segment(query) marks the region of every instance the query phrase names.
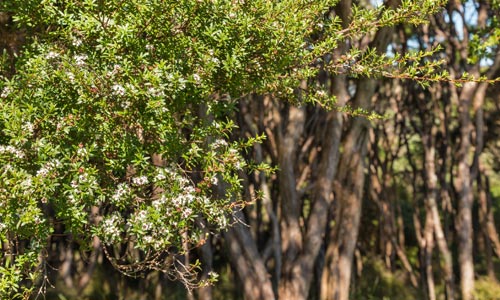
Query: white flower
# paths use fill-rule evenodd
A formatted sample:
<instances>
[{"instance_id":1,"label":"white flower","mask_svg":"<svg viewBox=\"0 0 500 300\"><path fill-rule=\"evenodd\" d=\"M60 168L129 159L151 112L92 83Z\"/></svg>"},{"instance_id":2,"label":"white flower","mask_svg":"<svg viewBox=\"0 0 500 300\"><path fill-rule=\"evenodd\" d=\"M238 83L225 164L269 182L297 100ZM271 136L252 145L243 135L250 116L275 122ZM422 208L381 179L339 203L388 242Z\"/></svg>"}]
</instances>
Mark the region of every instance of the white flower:
<instances>
[{"instance_id":1,"label":"white flower","mask_svg":"<svg viewBox=\"0 0 500 300\"><path fill-rule=\"evenodd\" d=\"M0 153L8 153L12 154L17 158L21 159L25 157L25 153L20 150L10 145L6 146L0 146Z\"/></svg>"},{"instance_id":2,"label":"white flower","mask_svg":"<svg viewBox=\"0 0 500 300\"><path fill-rule=\"evenodd\" d=\"M73 83L75 79L75 75L71 72L66 72L66 76L67 76L71 83Z\"/></svg>"},{"instance_id":3,"label":"white flower","mask_svg":"<svg viewBox=\"0 0 500 300\"><path fill-rule=\"evenodd\" d=\"M199 83L201 79L199 75L195 73L193 76L193 79L197 82Z\"/></svg>"},{"instance_id":4,"label":"white flower","mask_svg":"<svg viewBox=\"0 0 500 300\"><path fill-rule=\"evenodd\" d=\"M165 93L161 90L157 89L153 87L150 87L148 90L148 94L149 94L154 97L161 97L165 96Z\"/></svg>"},{"instance_id":5,"label":"white flower","mask_svg":"<svg viewBox=\"0 0 500 300\"><path fill-rule=\"evenodd\" d=\"M78 47L82 45L83 44L82 40L78 39L74 39L72 42L72 45L76 47Z\"/></svg>"},{"instance_id":6,"label":"white flower","mask_svg":"<svg viewBox=\"0 0 500 300\"><path fill-rule=\"evenodd\" d=\"M78 184L77 181L73 180L70 185L71 185L72 188L77 189L78 188Z\"/></svg>"},{"instance_id":7,"label":"white flower","mask_svg":"<svg viewBox=\"0 0 500 300\"><path fill-rule=\"evenodd\" d=\"M182 217L185 218L189 217L192 213L192 209L188 207L186 208L184 208L182 212Z\"/></svg>"},{"instance_id":8,"label":"white flower","mask_svg":"<svg viewBox=\"0 0 500 300\"><path fill-rule=\"evenodd\" d=\"M86 174L81 174L80 176L79 174L78 180L79 178L79 182L84 183L88 181L88 175Z\"/></svg>"},{"instance_id":9,"label":"white flower","mask_svg":"<svg viewBox=\"0 0 500 300\"><path fill-rule=\"evenodd\" d=\"M51 51L44 57L48 60L57 58L59 55L59 54L53 51Z\"/></svg>"},{"instance_id":10,"label":"white flower","mask_svg":"<svg viewBox=\"0 0 500 300\"><path fill-rule=\"evenodd\" d=\"M76 204L77 203L77 199L76 199L74 194L72 193L70 194L69 194L68 198L70 203L72 204Z\"/></svg>"},{"instance_id":11,"label":"white flower","mask_svg":"<svg viewBox=\"0 0 500 300\"><path fill-rule=\"evenodd\" d=\"M32 187L32 180L31 178L27 178L21 182L21 186L24 188L28 188Z\"/></svg>"},{"instance_id":12,"label":"white flower","mask_svg":"<svg viewBox=\"0 0 500 300\"><path fill-rule=\"evenodd\" d=\"M61 163L59 160L53 160L48 162L38 170L36 174L37 176L46 177L50 172L51 171L56 168L60 168L62 164Z\"/></svg>"},{"instance_id":13,"label":"white flower","mask_svg":"<svg viewBox=\"0 0 500 300\"><path fill-rule=\"evenodd\" d=\"M39 176L44 177L48 175L49 174L49 170L45 167L41 167L40 170L36 171L36 176Z\"/></svg>"},{"instance_id":14,"label":"white flower","mask_svg":"<svg viewBox=\"0 0 500 300\"><path fill-rule=\"evenodd\" d=\"M88 152L87 151L84 147L79 147L77 150L77 156L83 157L87 156Z\"/></svg>"},{"instance_id":15,"label":"white flower","mask_svg":"<svg viewBox=\"0 0 500 300\"><path fill-rule=\"evenodd\" d=\"M161 198L153 200L152 202L152 206L157 210L159 210L166 204L167 200L167 198L163 195L162 194Z\"/></svg>"},{"instance_id":16,"label":"white flower","mask_svg":"<svg viewBox=\"0 0 500 300\"><path fill-rule=\"evenodd\" d=\"M148 44L145 46L146 50L150 51L154 50L154 46L150 44Z\"/></svg>"},{"instance_id":17,"label":"white flower","mask_svg":"<svg viewBox=\"0 0 500 300\"><path fill-rule=\"evenodd\" d=\"M29 122L27 122L22 125L21 129L29 133L30 134L32 134L34 129L34 127L33 123Z\"/></svg>"},{"instance_id":18,"label":"white flower","mask_svg":"<svg viewBox=\"0 0 500 300\"><path fill-rule=\"evenodd\" d=\"M142 225L142 230L146 231L152 228L152 224L149 222L144 222Z\"/></svg>"},{"instance_id":19,"label":"white flower","mask_svg":"<svg viewBox=\"0 0 500 300\"><path fill-rule=\"evenodd\" d=\"M218 180L217 176L213 176L211 179L211 184L213 185L217 185L218 184Z\"/></svg>"},{"instance_id":20,"label":"white flower","mask_svg":"<svg viewBox=\"0 0 500 300\"><path fill-rule=\"evenodd\" d=\"M122 199L121 198L129 192L129 188L127 184L125 183L120 183L117 187L117 189L113 195L112 198L113 201L118 202Z\"/></svg>"},{"instance_id":21,"label":"white flower","mask_svg":"<svg viewBox=\"0 0 500 300\"><path fill-rule=\"evenodd\" d=\"M115 95L124 96L126 94L126 90L125 89L122 85L118 84L114 84L112 87L113 93Z\"/></svg>"},{"instance_id":22,"label":"white flower","mask_svg":"<svg viewBox=\"0 0 500 300\"><path fill-rule=\"evenodd\" d=\"M5 98L8 97L8 96L12 91L10 87L5 87L0 95L1 98Z\"/></svg>"},{"instance_id":23,"label":"white flower","mask_svg":"<svg viewBox=\"0 0 500 300\"><path fill-rule=\"evenodd\" d=\"M324 97L326 96L326 92L323 90L318 90L316 93L317 96L320 97Z\"/></svg>"},{"instance_id":24,"label":"white flower","mask_svg":"<svg viewBox=\"0 0 500 300\"><path fill-rule=\"evenodd\" d=\"M166 177L164 173L163 172L158 174L155 176L155 181L164 181L162 180L166 179Z\"/></svg>"},{"instance_id":25,"label":"white flower","mask_svg":"<svg viewBox=\"0 0 500 300\"><path fill-rule=\"evenodd\" d=\"M77 66L81 67L86 65L86 61L88 58L88 56L84 54L82 55L75 55L74 58L76 65Z\"/></svg>"},{"instance_id":26,"label":"white flower","mask_svg":"<svg viewBox=\"0 0 500 300\"><path fill-rule=\"evenodd\" d=\"M132 178L132 183L136 185L144 185L149 183L149 181L147 177L145 176L139 176L141 177L136 177Z\"/></svg>"},{"instance_id":27,"label":"white flower","mask_svg":"<svg viewBox=\"0 0 500 300\"><path fill-rule=\"evenodd\" d=\"M117 64L114 64L113 69L111 73L114 74L118 73L122 68L121 65Z\"/></svg>"},{"instance_id":28,"label":"white flower","mask_svg":"<svg viewBox=\"0 0 500 300\"><path fill-rule=\"evenodd\" d=\"M226 141L222 139L218 139L213 143L211 144L211 148L215 150L216 149L223 147L226 147L228 145L227 141Z\"/></svg>"}]
</instances>

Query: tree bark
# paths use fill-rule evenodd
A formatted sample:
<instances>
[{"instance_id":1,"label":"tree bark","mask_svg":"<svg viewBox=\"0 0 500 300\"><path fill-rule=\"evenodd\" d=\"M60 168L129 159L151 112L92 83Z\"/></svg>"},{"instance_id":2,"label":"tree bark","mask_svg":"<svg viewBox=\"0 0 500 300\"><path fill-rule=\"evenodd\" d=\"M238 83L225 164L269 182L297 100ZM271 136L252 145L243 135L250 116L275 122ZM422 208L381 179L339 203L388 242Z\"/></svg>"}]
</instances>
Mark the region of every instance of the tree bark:
<instances>
[{"instance_id":1,"label":"tree bark","mask_svg":"<svg viewBox=\"0 0 500 300\"><path fill-rule=\"evenodd\" d=\"M462 300L473 300L474 280L473 249L473 244L472 235L473 231L472 222L472 208L473 200L469 160L470 136L472 129L469 112L471 100L476 86L476 83L466 83L460 96L460 102L459 106L460 112L460 138L461 138L458 155L458 169L457 174L456 187L459 197L457 219L457 231L459 252L460 278L460 284Z\"/></svg>"},{"instance_id":2,"label":"tree bark","mask_svg":"<svg viewBox=\"0 0 500 300\"><path fill-rule=\"evenodd\" d=\"M238 223L231 227L224 235L228 245L230 258L243 286L243 293L246 300L268 299L271 300L276 299L273 291L272 284L254 241L248 229L243 225ZM235 212L237 219L244 221L244 215L240 212Z\"/></svg>"}]
</instances>

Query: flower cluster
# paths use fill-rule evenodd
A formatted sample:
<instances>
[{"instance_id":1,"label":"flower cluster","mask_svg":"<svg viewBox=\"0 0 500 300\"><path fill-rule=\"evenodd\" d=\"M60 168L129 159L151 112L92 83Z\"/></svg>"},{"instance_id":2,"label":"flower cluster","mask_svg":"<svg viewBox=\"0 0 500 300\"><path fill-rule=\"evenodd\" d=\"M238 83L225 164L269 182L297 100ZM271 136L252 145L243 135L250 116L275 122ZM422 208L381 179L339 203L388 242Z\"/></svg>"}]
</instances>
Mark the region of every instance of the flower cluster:
<instances>
[{"instance_id":1,"label":"flower cluster","mask_svg":"<svg viewBox=\"0 0 500 300\"><path fill-rule=\"evenodd\" d=\"M105 243L112 244L117 242L120 241L121 233L122 233L123 221L122 217L117 213L113 213L112 215L106 218L102 221L102 225L101 227L102 229L103 239Z\"/></svg>"},{"instance_id":2,"label":"flower cluster","mask_svg":"<svg viewBox=\"0 0 500 300\"><path fill-rule=\"evenodd\" d=\"M86 65L86 61L88 58L89 57L85 54L81 54L79 55L75 55L74 57L75 65L79 67L82 67Z\"/></svg>"},{"instance_id":3,"label":"flower cluster","mask_svg":"<svg viewBox=\"0 0 500 300\"><path fill-rule=\"evenodd\" d=\"M62 164L60 160L55 159L46 163L36 172L36 176L43 177L47 177L51 171L53 171L62 166Z\"/></svg>"},{"instance_id":4,"label":"flower cluster","mask_svg":"<svg viewBox=\"0 0 500 300\"><path fill-rule=\"evenodd\" d=\"M114 84L112 87L112 91L113 95L122 96L124 96L126 94L126 90L125 89L122 85L118 84Z\"/></svg>"},{"instance_id":5,"label":"flower cluster","mask_svg":"<svg viewBox=\"0 0 500 300\"><path fill-rule=\"evenodd\" d=\"M114 193L111 197L112 203L119 204L125 196L126 197L130 192L130 188L127 183L122 183L118 184L117 188Z\"/></svg>"},{"instance_id":6,"label":"flower cluster","mask_svg":"<svg viewBox=\"0 0 500 300\"><path fill-rule=\"evenodd\" d=\"M0 153L9 154L13 155L17 158L22 159L26 156L22 150L18 149L15 147L10 145L4 146L5 145L0 145Z\"/></svg>"},{"instance_id":7,"label":"flower cluster","mask_svg":"<svg viewBox=\"0 0 500 300\"><path fill-rule=\"evenodd\" d=\"M140 186L145 185L149 183L147 176L140 176L138 177L133 177L132 179L132 183L135 185Z\"/></svg>"}]
</instances>

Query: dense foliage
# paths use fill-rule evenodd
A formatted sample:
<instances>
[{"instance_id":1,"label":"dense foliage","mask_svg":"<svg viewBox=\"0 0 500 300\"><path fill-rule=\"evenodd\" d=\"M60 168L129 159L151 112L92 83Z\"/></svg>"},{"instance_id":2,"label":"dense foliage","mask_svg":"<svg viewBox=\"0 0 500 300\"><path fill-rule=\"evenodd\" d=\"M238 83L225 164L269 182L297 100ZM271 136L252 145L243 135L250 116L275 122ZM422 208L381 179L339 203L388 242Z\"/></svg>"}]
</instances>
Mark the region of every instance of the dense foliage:
<instances>
[{"instance_id":1,"label":"dense foliage","mask_svg":"<svg viewBox=\"0 0 500 300\"><path fill-rule=\"evenodd\" d=\"M436 81L453 81L458 85L466 81L488 80L465 72L461 77L440 68L445 61L439 60L439 47L386 55L385 50L354 43L340 56L331 55L339 46L374 34L376 30L404 22L413 25L424 23L428 15L438 11L443 3L439 1L404 1L398 6L381 6L368 9L354 6L350 23L346 24L332 9L339 1L242 1L80 0L62 1L20 0L1 2L0 10L13 18L11 25L26 34L26 44L15 60L15 73L10 71L6 53L0 86L0 239L2 243L0 297L24 297L46 285L47 259L54 233L64 234L84 250L91 250L95 238L101 241L106 256L117 269L130 275L147 270L157 270L177 276L189 287L196 285L195 268L181 258L194 247L203 245L212 232L227 228L237 221L232 214L259 195L254 192L248 200L242 197L242 176L257 170L266 172L270 169L264 161L253 162L244 158L248 150L266 138L257 131L243 138L234 138L234 115L239 101L248 95L265 94L300 106L306 103L331 108L337 95L326 92L322 84L303 85L325 71L357 77L414 79L424 86ZM351 113L371 115L369 110L344 108ZM487 49L476 42L476 52L488 55Z\"/></svg>"}]
</instances>

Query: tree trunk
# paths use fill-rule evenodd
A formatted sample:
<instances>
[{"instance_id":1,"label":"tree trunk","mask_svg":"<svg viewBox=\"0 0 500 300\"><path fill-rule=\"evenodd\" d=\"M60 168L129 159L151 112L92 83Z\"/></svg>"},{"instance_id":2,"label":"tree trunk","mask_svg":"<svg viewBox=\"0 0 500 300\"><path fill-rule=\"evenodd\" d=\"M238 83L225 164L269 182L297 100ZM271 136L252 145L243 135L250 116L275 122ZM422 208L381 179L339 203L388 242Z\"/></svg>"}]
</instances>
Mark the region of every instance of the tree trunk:
<instances>
[{"instance_id":1,"label":"tree trunk","mask_svg":"<svg viewBox=\"0 0 500 300\"><path fill-rule=\"evenodd\" d=\"M458 170L457 174L456 187L458 194L457 233L458 238L459 256L460 272L461 278L460 283L462 300L473 300L474 280L473 249L473 240L472 234L473 230L472 219L472 209L473 199L471 181L470 166L468 161L472 128L470 117L470 104L476 85L475 83L466 83L460 96L460 135L461 139L459 149Z\"/></svg>"},{"instance_id":2,"label":"tree trunk","mask_svg":"<svg viewBox=\"0 0 500 300\"><path fill-rule=\"evenodd\" d=\"M240 280L243 285L243 293L246 300L250 300L267 299L271 300L276 299L273 290L271 281L269 279L267 271L258 251L254 240L253 240L249 231L244 225L238 223L231 227L224 235L228 245L230 257L232 263ZM244 215L240 212L235 212L237 219L244 221Z\"/></svg>"}]
</instances>

